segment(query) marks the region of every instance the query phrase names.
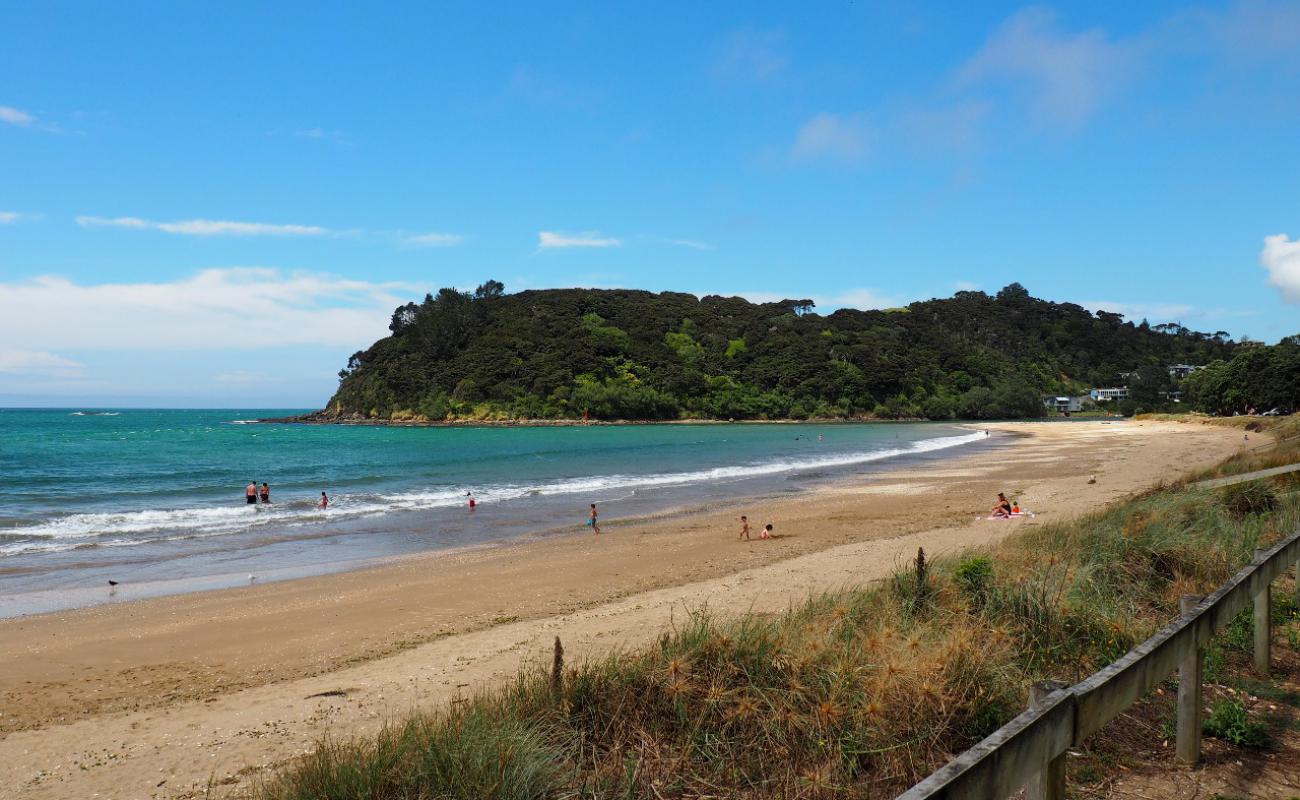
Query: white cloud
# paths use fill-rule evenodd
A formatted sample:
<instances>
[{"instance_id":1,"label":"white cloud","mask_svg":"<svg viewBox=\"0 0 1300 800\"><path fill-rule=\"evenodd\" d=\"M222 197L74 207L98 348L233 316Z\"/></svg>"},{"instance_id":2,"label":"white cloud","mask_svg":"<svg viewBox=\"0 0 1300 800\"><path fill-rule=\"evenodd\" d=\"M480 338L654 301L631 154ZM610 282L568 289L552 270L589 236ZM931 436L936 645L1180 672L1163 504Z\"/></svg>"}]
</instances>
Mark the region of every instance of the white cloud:
<instances>
[{"instance_id":1,"label":"white cloud","mask_svg":"<svg viewBox=\"0 0 1300 800\"><path fill-rule=\"evenodd\" d=\"M79 216L74 219L81 227L117 227L141 230L146 229L181 235L211 236L218 235L251 236L318 236L330 233L328 229L314 225L273 224L219 220L196 219L171 222L158 222L132 217L107 218L92 216Z\"/></svg>"},{"instance_id":2,"label":"white cloud","mask_svg":"<svg viewBox=\"0 0 1300 800\"><path fill-rule=\"evenodd\" d=\"M35 341L50 349L103 350L208 350L268 348L310 345L363 347L385 334L392 310L417 289L400 283L375 283L310 272L287 273L277 269L237 267L204 270L185 278L163 283L84 284L53 276L0 284L0 342Z\"/></svg>"},{"instance_id":3,"label":"white cloud","mask_svg":"<svg viewBox=\"0 0 1300 800\"><path fill-rule=\"evenodd\" d=\"M1259 257L1260 264L1269 274L1269 282L1280 290L1285 301L1289 303L1300 303L1300 240L1293 241L1284 233L1265 237L1265 243Z\"/></svg>"},{"instance_id":4,"label":"white cloud","mask_svg":"<svg viewBox=\"0 0 1300 800\"><path fill-rule=\"evenodd\" d=\"M651 241L663 244L682 247L699 250L713 250L717 248L713 245L699 240L671 238L653 237Z\"/></svg>"},{"instance_id":5,"label":"white cloud","mask_svg":"<svg viewBox=\"0 0 1300 800\"><path fill-rule=\"evenodd\" d=\"M958 83L966 85L990 83L1011 85L1026 92L1033 107L1044 121L1066 128L1077 127L1095 112L1101 103L1133 70L1140 50L1135 43L1114 41L1104 30L1094 29L1073 33L1059 30L1054 13L1044 8L1032 7L1021 10L1002 23L975 55L960 68L957 74Z\"/></svg>"},{"instance_id":6,"label":"white cloud","mask_svg":"<svg viewBox=\"0 0 1300 800\"><path fill-rule=\"evenodd\" d=\"M404 244L417 247L440 247L453 246L462 243L464 237L459 234L436 232L408 236L403 240Z\"/></svg>"},{"instance_id":7,"label":"white cloud","mask_svg":"<svg viewBox=\"0 0 1300 800\"><path fill-rule=\"evenodd\" d=\"M953 284L955 291L978 291L980 287L978 284L969 281L959 280Z\"/></svg>"},{"instance_id":8,"label":"white cloud","mask_svg":"<svg viewBox=\"0 0 1300 800\"><path fill-rule=\"evenodd\" d=\"M46 351L16 350L0 350L0 373L13 373L34 375L65 376L78 371L84 366L80 363Z\"/></svg>"},{"instance_id":9,"label":"white cloud","mask_svg":"<svg viewBox=\"0 0 1300 800\"><path fill-rule=\"evenodd\" d=\"M770 81L784 72L790 61L783 48L785 36L780 30L762 31L745 29L731 33L724 43L721 54L715 66L716 75L725 80L763 82Z\"/></svg>"},{"instance_id":10,"label":"white cloud","mask_svg":"<svg viewBox=\"0 0 1300 800\"><path fill-rule=\"evenodd\" d=\"M0 224L6 225L16 223L21 217L21 215L15 212L0 211Z\"/></svg>"},{"instance_id":11,"label":"white cloud","mask_svg":"<svg viewBox=\"0 0 1300 800\"><path fill-rule=\"evenodd\" d=\"M567 234L549 231L540 231L538 235L539 239L538 246L539 250L548 249L575 248L600 248L617 247L622 244L621 239L604 236L597 232L591 231L574 234Z\"/></svg>"},{"instance_id":12,"label":"white cloud","mask_svg":"<svg viewBox=\"0 0 1300 800\"><path fill-rule=\"evenodd\" d=\"M0 105L0 122L6 123L19 126L29 126L36 122L36 118L31 114L27 112L13 107Z\"/></svg>"},{"instance_id":13,"label":"white cloud","mask_svg":"<svg viewBox=\"0 0 1300 800\"><path fill-rule=\"evenodd\" d=\"M869 153L869 135L864 118L860 115L839 115L823 111L810 119L799 129L791 151L791 158L798 162L833 162L845 164L861 163Z\"/></svg>"}]
</instances>

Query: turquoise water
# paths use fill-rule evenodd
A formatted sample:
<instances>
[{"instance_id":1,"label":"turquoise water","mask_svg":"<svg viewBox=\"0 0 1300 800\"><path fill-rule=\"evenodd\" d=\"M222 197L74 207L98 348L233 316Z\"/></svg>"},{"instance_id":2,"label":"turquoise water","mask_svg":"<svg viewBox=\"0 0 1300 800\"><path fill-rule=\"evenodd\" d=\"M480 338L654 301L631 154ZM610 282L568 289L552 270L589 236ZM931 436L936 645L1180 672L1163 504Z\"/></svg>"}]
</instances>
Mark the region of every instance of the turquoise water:
<instances>
[{"instance_id":1,"label":"turquoise water","mask_svg":"<svg viewBox=\"0 0 1300 800\"><path fill-rule=\"evenodd\" d=\"M248 420L295 413L286 409L77 411L0 409L0 615L96 602L96 595L78 593L114 580L140 595L232 584L249 573L268 579L326 571L405 553L483 544L544 530L580 529L588 502L601 503L602 520L650 515L670 508L740 495L772 494L806 481L932 453L936 456L984 440L982 434L944 424L735 425L406 428L249 424ZM271 484L272 505L247 506L242 491L249 480ZM471 490L481 506L470 516L464 502ZM322 490L332 498L327 512L315 508Z\"/></svg>"}]
</instances>

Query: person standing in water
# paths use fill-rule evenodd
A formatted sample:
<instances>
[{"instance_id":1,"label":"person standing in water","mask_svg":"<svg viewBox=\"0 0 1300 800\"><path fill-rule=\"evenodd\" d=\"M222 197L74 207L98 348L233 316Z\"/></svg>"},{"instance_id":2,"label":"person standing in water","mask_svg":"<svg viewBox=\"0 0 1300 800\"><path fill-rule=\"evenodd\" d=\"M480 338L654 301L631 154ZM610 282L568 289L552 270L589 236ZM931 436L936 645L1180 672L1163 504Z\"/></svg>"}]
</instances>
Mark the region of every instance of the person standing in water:
<instances>
[{"instance_id":1,"label":"person standing in water","mask_svg":"<svg viewBox=\"0 0 1300 800\"><path fill-rule=\"evenodd\" d=\"M600 534L601 532L598 523L598 513L596 503L591 503L589 509L589 515L587 523L588 527L592 528L594 534Z\"/></svg>"},{"instance_id":2,"label":"person standing in water","mask_svg":"<svg viewBox=\"0 0 1300 800\"><path fill-rule=\"evenodd\" d=\"M322 490L320 499L317 505L318 509L324 510L327 509L330 501L326 493Z\"/></svg>"},{"instance_id":3,"label":"person standing in water","mask_svg":"<svg viewBox=\"0 0 1300 800\"><path fill-rule=\"evenodd\" d=\"M269 485L265 482L261 483L260 496L261 503L266 504L271 504Z\"/></svg>"},{"instance_id":4,"label":"person standing in water","mask_svg":"<svg viewBox=\"0 0 1300 800\"><path fill-rule=\"evenodd\" d=\"M747 516L743 515L738 518L741 525L740 534L737 541L743 540L748 541L750 540L750 527Z\"/></svg>"},{"instance_id":5,"label":"person standing in water","mask_svg":"<svg viewBox=\"0 0 1300 800\"><path fill-rule=\"evenodd\" d=\"M468 504L468 508L472 513L475 509L477 504L476 499L471 492L467 492Z\"/></svg>"},{"instance_id":6,"label":"person standing in water","mask_svg":"<svg viewBox=\"0 0 1300 800\"><path fill-rule=\"evenodd\" d=\"M257 504L257 494L258 494L256 481L251 481L246 487L245 492L246 504Z\"/></svg>"}]
</instances>

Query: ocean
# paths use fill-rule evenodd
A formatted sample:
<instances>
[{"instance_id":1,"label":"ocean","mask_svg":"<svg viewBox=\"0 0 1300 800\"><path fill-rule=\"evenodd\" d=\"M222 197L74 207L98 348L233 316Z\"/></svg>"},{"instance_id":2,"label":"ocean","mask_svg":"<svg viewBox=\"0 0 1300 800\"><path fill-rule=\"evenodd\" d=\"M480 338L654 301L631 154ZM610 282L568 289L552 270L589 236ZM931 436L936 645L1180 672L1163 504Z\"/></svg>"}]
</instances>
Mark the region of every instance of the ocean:
<instances>
[{"instance_id":1,"label":"ocean","mask_svg":"<svg viewBox=\"0 0 1300 800\"><path fill-rule=\"evenodd\" d=\"M0 616L12 616L163 594L217 588L350 569L407 554L472 547L583 530L588 503L596 502L604 525L742 497L755 498L755 518L761 519L761 500L825 481L925 459L944 458L986 442L983 432L940 423L742 424L416 428L365 426L261 424L252 420L300 413L291 409L215 410L0 410ZM272 504L248 506L243 489L251 481L270 484ZM322 490L331 498L326 512L316 508ZM470 514L466 493L472 491L480 505Z\"/></svg>"}]
</instances>

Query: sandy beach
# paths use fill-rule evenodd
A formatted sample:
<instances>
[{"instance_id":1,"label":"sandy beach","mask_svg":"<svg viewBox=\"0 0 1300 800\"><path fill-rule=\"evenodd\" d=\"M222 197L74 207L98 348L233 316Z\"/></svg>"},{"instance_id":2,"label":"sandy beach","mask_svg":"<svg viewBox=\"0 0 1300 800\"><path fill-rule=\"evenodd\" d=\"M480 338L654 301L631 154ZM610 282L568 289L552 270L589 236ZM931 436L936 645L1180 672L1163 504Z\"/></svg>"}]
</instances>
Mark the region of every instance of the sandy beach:
<instances>
[{"instance_id":1,"label":"sandy beach","mask_svg":"<svg viewBox=\"0 0 1300 800\"><path fill-rule=\"evenodd\" d=\"M1244 445L1239 432L1201 424L1092 422L993 424L1001 446L935 463L891 471L746 508L722 502L646 524L602 520L603 536L579 534L523 544L407 558L375 569L242 588L121 603L0 622L0 798L194 798L215 785L218 796L238 794L260 771L302 754L323 736L363 735L412 707L437 707L543 657L559 635L571 660L598 656L646 641L689 609L779 611L812 592L879 579L922 546L933 555L987 543L1018 529L1074 516L1185 472L1214 464ZM980 520L999 490L1015 496L1038 516L1011 521ZM756 539L738 543L737 514L749 513ZM756 531L772 521L778 538L760 542Z\"/></svg>"}]
</instances>

